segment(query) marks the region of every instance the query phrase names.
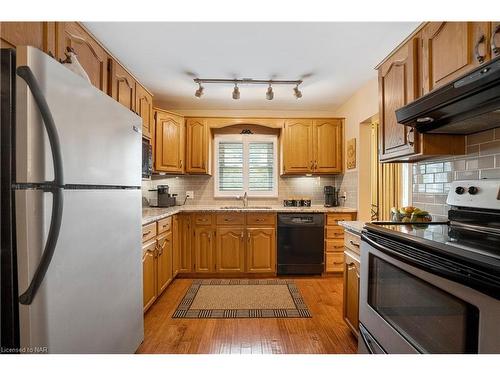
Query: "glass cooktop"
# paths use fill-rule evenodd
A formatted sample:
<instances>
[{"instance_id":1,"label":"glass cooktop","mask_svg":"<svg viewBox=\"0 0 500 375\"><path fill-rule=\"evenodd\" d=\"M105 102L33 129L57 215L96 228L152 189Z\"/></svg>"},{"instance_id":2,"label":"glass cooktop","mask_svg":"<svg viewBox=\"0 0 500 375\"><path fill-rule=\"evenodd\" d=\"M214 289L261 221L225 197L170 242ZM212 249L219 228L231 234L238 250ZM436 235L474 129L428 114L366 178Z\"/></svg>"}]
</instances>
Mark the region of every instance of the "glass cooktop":
<instances>
[{"instance_id":1,"label":"glass cooktop","mask_svg":"<svg viewBox=\"0 0 500 375\"><path fill-rule=\"evenodd\" d=\"M445 223L420 223L412 224L408 223L394 224L384 224L370 223L366 225L366 229L390 236L394 236L418 243L422 243L428 246L438 245L445 246L452 252L454 248L472 252L500 260L500 236L479 231L473 231Z\"/></svg>"}]
</instances>

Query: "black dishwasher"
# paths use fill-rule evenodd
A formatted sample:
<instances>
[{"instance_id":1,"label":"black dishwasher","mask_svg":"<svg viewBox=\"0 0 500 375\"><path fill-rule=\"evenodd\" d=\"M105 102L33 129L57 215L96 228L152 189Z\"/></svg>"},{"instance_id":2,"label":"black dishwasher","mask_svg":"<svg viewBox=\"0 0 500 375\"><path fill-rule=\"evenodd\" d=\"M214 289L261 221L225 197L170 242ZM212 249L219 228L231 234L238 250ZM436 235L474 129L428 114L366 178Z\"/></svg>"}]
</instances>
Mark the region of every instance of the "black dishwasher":
<instances>
[{"instance_id":1,"label":"black dishwasher","mask_svg":"<svg viewBox=\"0 0 500 375\"><path fill-rule=\"evenodd\" d=\"M324 214L317 214L298 213L294 214L278 214L278 264L277 271L278 275L314 275L321 274L324 270Z\"/></svg>"}]
</instances>

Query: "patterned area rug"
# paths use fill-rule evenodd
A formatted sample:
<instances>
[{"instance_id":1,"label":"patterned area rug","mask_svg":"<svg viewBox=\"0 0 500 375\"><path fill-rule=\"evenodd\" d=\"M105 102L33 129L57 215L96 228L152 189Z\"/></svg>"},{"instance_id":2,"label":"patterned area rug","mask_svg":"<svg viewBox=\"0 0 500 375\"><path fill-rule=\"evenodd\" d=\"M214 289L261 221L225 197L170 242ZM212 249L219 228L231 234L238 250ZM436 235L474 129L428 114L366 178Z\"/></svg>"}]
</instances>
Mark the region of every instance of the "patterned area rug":
<instances>
[{"instance_id":1,"label":"patterned area rug","mask_svg":"<svg viewBox=\"0 0 500 375\"><path fill-rule=\"evenodd\" d=\"M312 317L295 283L289 280L275 279L271 280L249 279L208 279L206 280L194 280L172 317L177 318L274 318L278 317L287 318L295 317L300 318Z\"/></svg>"}]
</instances>

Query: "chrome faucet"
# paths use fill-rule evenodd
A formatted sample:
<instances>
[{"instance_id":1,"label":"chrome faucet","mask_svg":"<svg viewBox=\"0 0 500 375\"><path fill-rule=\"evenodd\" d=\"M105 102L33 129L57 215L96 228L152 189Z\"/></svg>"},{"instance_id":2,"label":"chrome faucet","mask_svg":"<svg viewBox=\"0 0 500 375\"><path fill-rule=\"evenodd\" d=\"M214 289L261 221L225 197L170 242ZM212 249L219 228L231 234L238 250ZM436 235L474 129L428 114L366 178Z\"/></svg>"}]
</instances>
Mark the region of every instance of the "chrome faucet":
<instances>
[{"instance_id":1,"label":"chrome faucet","mask_svg":"<svg viewBox=\"0 0 500 375\"><path fill-rule=\"evenodd\" d=\"M245 192L242 198L243 203L243 207L248 207L248 196L247 192Z\"/></svg>"}]
</instances>

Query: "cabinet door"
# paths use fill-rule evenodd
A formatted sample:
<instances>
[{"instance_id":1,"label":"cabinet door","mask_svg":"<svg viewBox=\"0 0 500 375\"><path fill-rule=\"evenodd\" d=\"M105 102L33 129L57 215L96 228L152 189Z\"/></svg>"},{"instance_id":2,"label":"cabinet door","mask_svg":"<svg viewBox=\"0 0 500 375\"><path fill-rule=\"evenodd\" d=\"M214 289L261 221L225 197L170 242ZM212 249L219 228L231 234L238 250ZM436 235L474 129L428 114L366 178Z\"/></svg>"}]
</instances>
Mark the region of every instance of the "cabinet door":
<instances>
[{"instance_id":1,"label":"cabinet door","mask_svg":"<svg viewBox=\"0 0 500 375\"><path fill-rule=\"evenodd\" d=\"M183 163L184 149L184 125L183 118L163 111L155 111L156 123L156 131L155 170L159 171L179 174L183 173L184 167Z\"/></svg>"},{"instance_id":2,"label":"cabinet door","mask_svg":"<svg viewBox=\"0 0 500 375\"><path fill-rule=\"evenodd\" d=\"M103 92L107 92L108 84L108 54L100 44L81 26L75 22L58 22L56 26L57 44L56 57L63 60L65 56L66 47L70 47L74 49L77 55L78 60L88 75L92 84Z\"/></svg>"},{"instance_id":3,"label":"cabinet door","mask_svg":"<svg viewBox=\"0 0 500 375\"><path fill-rule=\"evenodd\" d=\"M341 173L343 165L342 156L343 135L342 130L342 119L323 119L321 120L314 120L313 124L314 136L314 173L322 174Z\"/></svg>"},{"instance_id":4,"label":"cabinet door","mask_svg":"<svg viewBox=\"0 0 500 375\"><path fill-rule=\"evenodd\" d=\"M173 245L172 266L172 270L173 274L172 277L175 278L179 272L180 259L179 234L179 222L178 215L174 215L172 221L172 232L173 238L172 236Z\"/></svg>"},{"instance_id":5,"label":"cabinet door","mask_svg":"<svg viewBox=\"0 0 500 375\"><path fill-rule=\"evenodd\" d=\"M142 259L143 271L143 306L144 312L154 303L157 297L157 288L156 284L157 280L156 267L156 239L143 245L143 255Z\"/></svg>"},{"instance_id":6,"label":"cabinet door","mask_svg":"<svg viewBox=\"0 0 500 375\"><path fill-rule=\"evenodd\" d=\"M110 95L117 101L132 111L135 111L135 81L133 77L129 74L123 66L122 66L115 60L110 59L109 62L110 66L109 91Z\"/></svg>"},{"instance_id":7,"label":"cabinet door","mask_svg":"<svg viewBox=\"0 0 500 375\"><path fill-rule=\"evenodd\" d=\"M173 279L172 258L173 255L172 232L170 231L162 235L157 238L158 249L157 266L157 292L158 296L163 292Z\"/></svg>"},{"instance_id":8,"label":"cabinet door","mask_svg":"<svg viewBox=\"0 0 500 375\"><path fill-rule=\"evenodd\" d=\"M253 273L276 272L276 251L275 228L247 228L247 272Z\"/></svg>"},{"instance_id":9,"label":"cabinet door","mask_svg":"<svg viewBox=\"0 0 500 375\"><path fill-rule=\"evenodd\" d=\"M359 274L360 270L360 261L348 252L344 253L345 260L343 277L344 277L343 313L344 320L351 329L355 335L359 334L359 282L360 278Z\"/></svg>"},{"instance_id":10,"label":"cabinet door","mask_svg":"<svg viewBox=\"0 0 500 375\"><path fill-rule=\"evenodd\" d=\"M395 111L412 101L416 98L418 87L417 60L417 53L418 39L414 38L404 45L388 60L379 68L379 114L381 119L380 128L380 160L401 156L410 155L418 152L417 143L418 140L413 129L402 125L397 122Z\"/></svg>"},{"instance_id":11,"label":"cabinet door","mask_svg":"<svg viewBox=\"0 0 500 375\"><path fill-rule=\"evenodd\" d=\"M244 256L245 252L244 233L245 231L243 227L219 227L217 230L216 263L216 272L244 272Z\"/></svg>"},{"instance_id":12,"label":"cabinet door","mask_svg":"<svg viewBox=\"0 0 500 375\"><path fill-rule=\"evenodd\" d=\"M191 223L191 216L188 214L180 214L179 217L179 273L187 273L192 272L192 249L191 244L192 240Z\"/></svg>"},{"instance_id":13,"label":"cabinet door","mask_svg":"<svg viewBox=\"0 0 500 375\"><path fill-rule=\"evenodd\" d=\"M214 272L213 241L213 229L205 227L195 227L194 242L194 272L201 273Z\"/></svg>"},{"instance_id":14,"label":"cabinet door","mask_svg":"<svg viewBox=\"0 0 500 375\"><path fill-rule=\"evenodd\" d=\"M500 56L500 22L491 22L490 25L490 38L489 40L491 51L490 50L491 58L495 58L499 56Z\"/></svg>"},{"instance_id":15,"label":"cabinet door","mask_svg":"<svg viewBox=\"0 0 500 375\"><path fill-rule=\"evenodd\" d=\"M209 142L208 133L208 129L206 120L202 119L186 119L186 173L203 174L209 174L208 151Z\"/></svg>"},{"instance_id":16,"label":"cabinet door","mask_svg":"<svg viewBox=\"0 0 500 375\"><path fill-rule=\"evenodd\" d=\"M314 164L313 155L313 125L312 120L306 119L293 119L285 121L284 127L283 150L283 167L284 173L312 173Z\"/></svg>"},{"instance_id":17,"label":"cabinet door","mask_svg":"<svg viewBox=\"0 0 500 375\"><path fill-rule=\"evenodd\" d=\"M55 54L55 22L0 22L0 48L14 48L26 45L35 47L43 51Z\"/></svg>"},{"instance_id":18,"label":"cabinet door","mask_svg":"<svg viewBox=\"0 0 500 375\"><path fill-rule=\"evenodd\" d=\"M153 104L153 98L151 94L138 83L136 83L135 91L136 99L135 108L136 112L142 119L142 136L153 140L154 134Z\"/></svg>"},{"instance_id":19,"label":"cabinet door","mask_svg":"<svg viewBox=\"0 0 500 375\"><path fill-rule=\"evenodd\" d=\"M423 79L423 93L426 93L455 79L480 65L483 62L490 58L490 52L487 42L489 38L489 24L486 22L431 22L422 29L423 51L422 50L423 59L422 69Z\"/></svg>"}]
</instances>

